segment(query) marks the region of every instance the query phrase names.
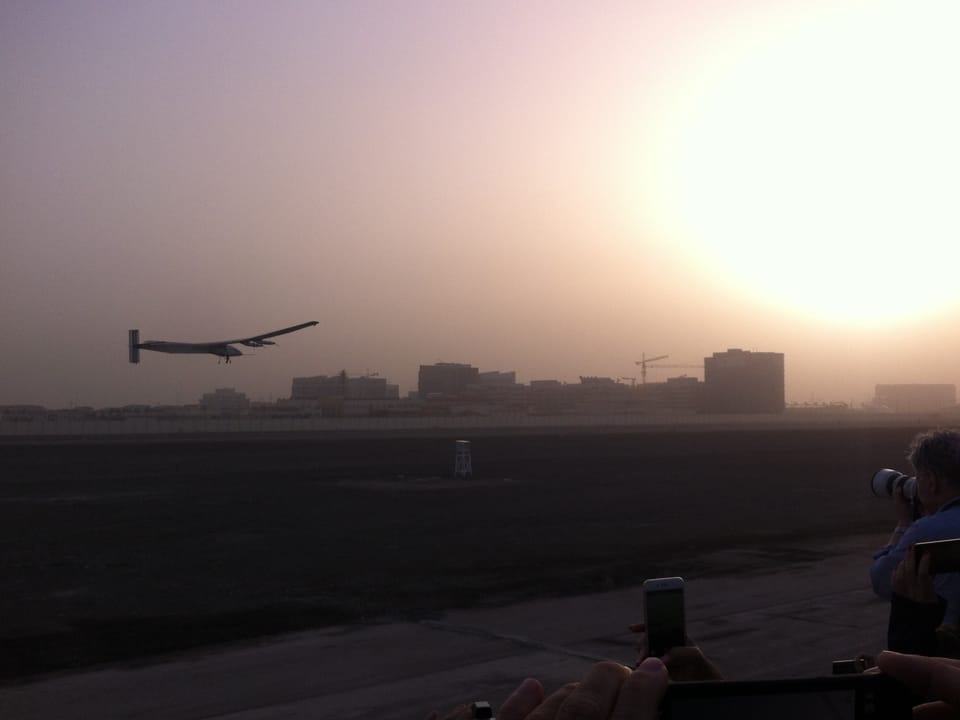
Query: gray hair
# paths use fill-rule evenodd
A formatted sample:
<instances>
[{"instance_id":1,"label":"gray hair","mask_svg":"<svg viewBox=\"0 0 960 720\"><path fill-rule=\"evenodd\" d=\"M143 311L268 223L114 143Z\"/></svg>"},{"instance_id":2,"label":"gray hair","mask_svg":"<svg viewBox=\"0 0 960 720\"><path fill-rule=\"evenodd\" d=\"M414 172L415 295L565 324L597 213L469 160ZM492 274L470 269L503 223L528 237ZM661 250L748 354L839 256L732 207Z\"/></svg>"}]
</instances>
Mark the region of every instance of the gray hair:
<instances>
[{"instance_id":1,"label":"gray hair","mask_svg":"<svg viewBox=\"0 0 960 720\"><path fill-rule=\"evenodd\" d=\"M914 467L916 472L927 472L953 484L960 486L960 431L947 429L938 429L918 434L911 443L907 457Z\"/></svg>"}]
</instances>

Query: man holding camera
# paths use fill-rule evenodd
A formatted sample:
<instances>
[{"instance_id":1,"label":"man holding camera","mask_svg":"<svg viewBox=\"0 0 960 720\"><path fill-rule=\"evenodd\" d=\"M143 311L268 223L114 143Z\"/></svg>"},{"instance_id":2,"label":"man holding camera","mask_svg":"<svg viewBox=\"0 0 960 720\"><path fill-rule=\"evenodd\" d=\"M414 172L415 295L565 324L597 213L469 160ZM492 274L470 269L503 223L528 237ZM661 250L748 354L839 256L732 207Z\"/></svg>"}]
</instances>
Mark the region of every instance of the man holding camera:
<instances>
[{"instance_id":1,"label":"man holding camera","mask_svg":"<svg viewBox=\"0 0 960 720\"><path fill-rule=\"evenodd\" d=\"M873 589L879 596L889 599L897 592L894 586L894 572L907 557L908 551L915 543L960 538L960 432L953 430L934 430L917 435L911 444L908 458L916 471L916 494L922 508L922 516L917 519L914 504L898 490L893 496L895 510L898 522L887 545L876 554L870 572ZM937 598L930 598L932 604L944 606L941 623L953 625L960 623L960 573L951 572L934 576L934 586ZM901 634L895 625L899 618L908 618L911 614L898 612L895 616L891 614L890 638ZM895 598L901 607L903 598Z\"/></svg>"}]
</instances>

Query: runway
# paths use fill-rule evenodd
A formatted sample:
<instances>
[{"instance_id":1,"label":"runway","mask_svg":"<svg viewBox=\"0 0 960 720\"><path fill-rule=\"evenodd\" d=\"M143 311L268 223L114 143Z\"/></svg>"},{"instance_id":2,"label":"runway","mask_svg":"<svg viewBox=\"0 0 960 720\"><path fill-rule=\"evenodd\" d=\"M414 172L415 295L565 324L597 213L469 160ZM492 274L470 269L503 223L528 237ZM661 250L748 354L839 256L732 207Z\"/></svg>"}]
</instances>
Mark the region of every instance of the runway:
<instances>
[{"instance_id":1,"label":"runway","mask_svg":"<svg viewBox=\"0 0 960 720\"><path fill-rule=\"evenodd\" d=\"M634 639L626 625L639 619L640 590L630 589L524 602L501 607L450 611L433 620L333 627L291 635L269 641L165 658L165 662L69 674L0 690L0 716L7 718L148 718L178 720L317 720L396 720L425 717L429 711L481 698L497 705L524 677L538 677L550 690L581 676L598 656L632 664ZM871 594L866 571L873 551L886 537L872 533L828 542L804 542L793 547L794 556L821 559L780 563L759 548L719 551L703 558L717 573L688 580L687 599L690 634L730 679L801 677L829 673L832 661L883 648L888 605Z\"/></svg>"},{"instance_id":2,"label":"runway","mask_svg":"<svg viewBox=\"0 0 960 720\"><path fill-rule=\"evenodd\" d=\"M35 674L88 667L326 627L436 621L452 609L491 608L526 601L635 588L647 577L678 574L697 579L717 575L716 550L755 554L751 562L774 566L828 560L830 538L889 531L891 507L868 492L868 478L879 467L899 467L914 428L651 432L644 433L483 436L473 442L474 479L452 482L452 438L200 437L0 444L0 544L4 549L0 593L0 683L16 682ZM828 542L827 549L810 549L813 540Z\"/></svg>"}]
</instances>

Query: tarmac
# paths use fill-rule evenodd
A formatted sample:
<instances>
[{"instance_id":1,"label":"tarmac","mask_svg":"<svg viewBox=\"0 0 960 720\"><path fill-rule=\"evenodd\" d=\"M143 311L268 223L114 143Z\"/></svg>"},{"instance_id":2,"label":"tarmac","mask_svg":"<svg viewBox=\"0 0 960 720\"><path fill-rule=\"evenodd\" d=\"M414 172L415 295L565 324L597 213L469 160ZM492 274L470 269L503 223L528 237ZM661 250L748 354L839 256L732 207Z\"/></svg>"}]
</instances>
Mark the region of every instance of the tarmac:
<instances>
[{"instance_id":1,"label":"tarmac","mask_svg":"<svg viewBox=\"0 0 960 720\"><path fill-rule=\"evenodd\" d=\"M445 710L463 701L486 700L496 706L526 677L538 677L549 691L582 676L597 659L612 659L631 666L636 660L635 641L627 626L642 619L641 589L636 587L589 595L534 600L508 606L449 611L435 620L336 627L272 638L259 644L236 645L126 665L58 675L0 689L0 718L218 719L223 720L394 720L423 719L432 709ZM885 534L824 541L805 539L772 554L761 547L718 551L702 558L710 573L686 580L688 634L729 679L789 678L830 674L832 661L878 652L884 646L889 605L870 591L868 569L873 552L887 540Z\"/></svg>"}]
</instances>

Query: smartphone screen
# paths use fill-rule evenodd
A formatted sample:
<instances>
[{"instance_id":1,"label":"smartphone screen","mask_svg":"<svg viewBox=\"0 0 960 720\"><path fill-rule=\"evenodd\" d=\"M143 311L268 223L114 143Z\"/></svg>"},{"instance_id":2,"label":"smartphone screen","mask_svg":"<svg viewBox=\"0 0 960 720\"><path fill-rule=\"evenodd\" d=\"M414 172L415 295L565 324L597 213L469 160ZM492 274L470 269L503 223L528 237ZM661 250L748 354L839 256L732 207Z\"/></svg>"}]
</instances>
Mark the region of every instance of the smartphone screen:
<instances>
[{"instance_id":1,"label":"smartphone screen","mask_svg":"<svg viewBox=\"0 0 960 720\"><path fill-rule=\"evenodd\" d=\"M667 578L648 581L644 585L646 635L650 655L661 656L673 647L684 645L686 636L683 582L680 578Z\"/></svg>"},{"instance_id":2,"label":"smartphone screen","mask_svg":"<svg viewBox=\"0 0 960 720\"><path fill-rule=\"evenodd\" d=\"M903 719L912 718L912 706L920 700L890 677L881 675L860 674L802 679L760 681L671 683L662 707L664 720L698 720L702 718L717 720L867 720L872 718Z\"/></svg>"},{"instance_id":3,"label":"smartphone screen","mask_svg":"<svg viewBox=\"0 0 960 720\"><path fill-rule=\"evenodd\" d=\"M736 697L689 698L672 703L668 717L672 720L700 720L707 717L713 720L743 720L750 718L757 720L858 720L856 691L850 689L832 691L824 690L812 693L791 693L747 695Z\"/></svg>"},{"instance_id":4,"label":"smartphone screen","mask_svg":"<svg viewBox=\"0 0 960 720\"><path fill-rule=\"evenodd\" d=\"M925 553L930 553L930 574L934 574L960 571L960 539L945 540L916 543L914 547L917 554L918 563Z\"/></svg>"}]
</instances>

